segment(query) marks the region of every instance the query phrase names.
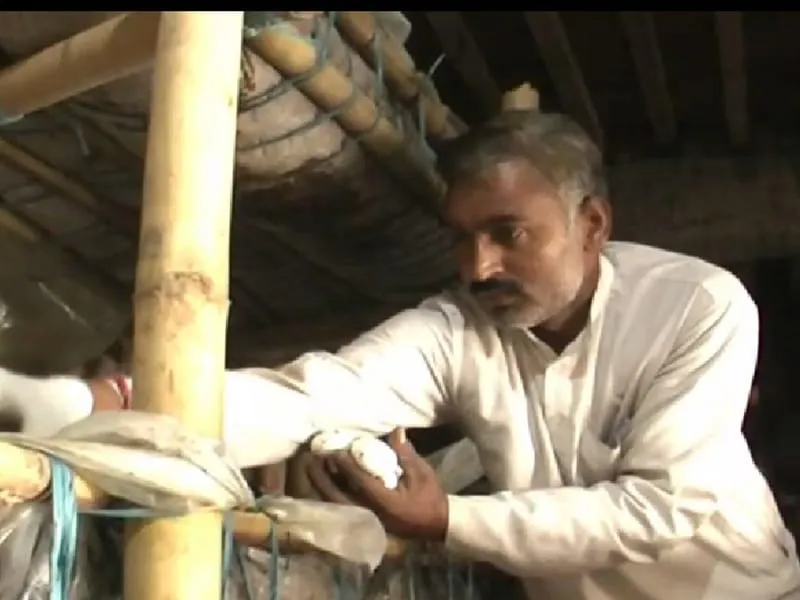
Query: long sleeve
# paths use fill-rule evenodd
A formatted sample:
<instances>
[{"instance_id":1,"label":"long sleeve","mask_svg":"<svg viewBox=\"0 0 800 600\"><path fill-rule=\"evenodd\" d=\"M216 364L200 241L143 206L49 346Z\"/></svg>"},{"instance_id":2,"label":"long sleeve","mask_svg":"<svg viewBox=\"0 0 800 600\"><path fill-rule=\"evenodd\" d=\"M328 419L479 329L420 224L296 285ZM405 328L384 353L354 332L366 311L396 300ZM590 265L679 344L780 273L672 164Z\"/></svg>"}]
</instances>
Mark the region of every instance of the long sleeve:
<instances>
[{"instance_id":1,"label":"long sleeve","mask_svg":"<svg viewBox=\"0 0 800 600\"><path fill-rule=\"evenodd\" d=\"M291 456L299 446L319 431L340 428L354 429L377 435L384 434L398 426L415 427L427 426L446 419L455 370L460 363L462 316L456 307L443 298L436 297L424 302L420 307L402 312L333 354L320 352L307 354L279 369L250 369L226 372L224 394L224 443L232 458L243 468L279 462ZM22 430L34 435L51 435L61 428L89 415L93 409L93 395L86 382L74 377L33 378L0 369L0 418L21 422Z\"/></svg>"},{"instance_id":2,"label":"long sleeve","mask_svg":"<svg viewBox=\"0 0 800 600\"><path fill-rule=\"evenodd\" d=\"M699 288L688 306L675 342L668 356L649 384L636 398L629 426L621 441L615 481L602 482L589 488L571 487L502 493L485 497L450 497L449 548L478 560L485 560L520 577L609 567L626 561L645 563L655 560L660 552L692 537L717 509L720 492L732 493L730 471L738 464L730 460L742 449L741 426L756 361L758 341L758 315L755 305L738 280L724 275Z\"/></svg>"},{"instance_id":3,"label":"long sleeve","mask_svg":"<svg viewBox=\"0 0 800 600\"><path fill-rule=\"evenodd\" d=\"M459 364L461 316L456 308L443 299L434 298L414 309L403 311L334 354L317 352L306 354L279 369L250 369L227 373L225 395L225 443L230 453L241 467L279 462L289 456L315 433L325 429L346 428L382 435L397 427L425 427L445 420L455 368Z\"/></svg>"}]
</instances>

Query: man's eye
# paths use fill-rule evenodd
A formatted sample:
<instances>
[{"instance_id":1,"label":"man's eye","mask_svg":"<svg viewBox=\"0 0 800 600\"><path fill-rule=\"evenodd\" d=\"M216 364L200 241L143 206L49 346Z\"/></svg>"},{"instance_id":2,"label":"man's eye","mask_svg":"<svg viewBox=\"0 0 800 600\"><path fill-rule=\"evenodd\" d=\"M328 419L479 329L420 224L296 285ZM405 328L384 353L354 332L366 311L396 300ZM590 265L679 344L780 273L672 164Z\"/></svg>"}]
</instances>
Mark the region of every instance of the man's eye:
<instances>
[{"instance_id":1,"label":"man's eye","mask_svg":"<svg viewBox=\"0 0 800 600\"><path fill-rule=\"evenodd\" d=\"M453 237L453 240L456 245L462 245L467 243L471 241L472 237L470 234L462 230L455 229L451 229L451 233Z\"/></svg>"},{"instance_id":2,"label":"man's eye","mask_svg":"<svg viewBox=\"0 0 800 600\"><path fill-rule=\"evenodd\" d=\"M526 233L524 229L520 227L508 225L504 225L493 228L491 234L492 240L501 245L508 246L521 243L526 238Z\"/></svg>"}]
</instances>

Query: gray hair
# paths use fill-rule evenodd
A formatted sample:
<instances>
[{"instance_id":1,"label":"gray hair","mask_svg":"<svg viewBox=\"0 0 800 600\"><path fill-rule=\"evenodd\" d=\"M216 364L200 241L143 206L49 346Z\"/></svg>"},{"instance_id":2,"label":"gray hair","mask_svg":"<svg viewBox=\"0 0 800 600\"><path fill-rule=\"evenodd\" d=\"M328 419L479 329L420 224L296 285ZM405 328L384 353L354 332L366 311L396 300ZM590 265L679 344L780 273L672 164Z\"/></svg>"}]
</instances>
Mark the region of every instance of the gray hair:
<instances>
[{"instance_id":1,"label":"gray hair","mask_svg":"<svg viewBox=\"0 0 800 600\"><path fill-rule=\"evenodd\" d=\"M450 185L479 177L488 169L501 163L520 159L528 162L554 186L572 216L584 198L594 196L607 197L608 187L600 149L591 138L575 121L563 114L542 112L531 110L515 110L503 112L459 137L444 144L440 150L437 165L446 183Z\"/></svg>"}]
</instances>

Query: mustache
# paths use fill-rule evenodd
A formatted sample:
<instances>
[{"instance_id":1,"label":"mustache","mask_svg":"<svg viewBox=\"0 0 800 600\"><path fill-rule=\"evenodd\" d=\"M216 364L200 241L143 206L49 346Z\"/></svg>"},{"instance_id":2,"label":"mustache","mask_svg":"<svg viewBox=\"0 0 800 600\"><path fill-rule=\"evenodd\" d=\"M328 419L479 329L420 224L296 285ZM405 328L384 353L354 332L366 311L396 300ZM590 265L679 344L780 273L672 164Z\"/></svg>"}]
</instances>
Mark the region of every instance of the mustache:
<instances>
[{"instance_id":1,"label":"mustache","mask_svg":"<svg viewBox=\"0 0 800 600\"><path fill-rule=\"evenodd\" d=\"M492 293L499 293L520 295L522 291L520 284L514 280L510 279L491 278L480 281L474 281L469 284L468 289L470 293L476 296Z\"/></svg>"}]
</instances>

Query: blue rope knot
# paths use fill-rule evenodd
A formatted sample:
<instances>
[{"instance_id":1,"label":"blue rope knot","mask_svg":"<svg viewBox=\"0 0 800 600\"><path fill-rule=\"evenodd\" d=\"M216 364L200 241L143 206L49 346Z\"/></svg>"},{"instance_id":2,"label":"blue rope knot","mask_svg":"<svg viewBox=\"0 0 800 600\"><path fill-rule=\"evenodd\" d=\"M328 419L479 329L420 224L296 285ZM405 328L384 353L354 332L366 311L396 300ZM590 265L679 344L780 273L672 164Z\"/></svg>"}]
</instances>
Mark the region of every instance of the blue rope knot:
<instances>
[{"instance_id":1,"label":"blue rope knot","mask_svg":"<svg viewBox=\"0 0 800 600\"><path fill-rule=\"evenodd\" d=\"M258 35L261 31L273 29L285 29L288 35L311 43L315 50L316 58L310 69L295 76L283 78L276 84L242 102L240 108L246 111L266 105L315 75L328 65L331 41L334 34L337 11L326 11L325 18L315 17L313 32L309 35L302 35L289 23L271 11L260 11L258 12L246 12L245 19L246 24L244 34L248 38ZM351 105L356 98L355 87L348 98L339 106L329 111L320 111L309 121L285 132L271 137L260 139L248 145L237 145L237 151L242 152L261 149L307 132L334 119Z\"/></svg>"},{"instance_id":2,"label":"blue rope knot","mask_svg":"<svg viewBox=\"0 0 800 600\"><path fill-rule=\"evenodd\" d=\"M50 456L53 532L50 557L50 600L68 600L77 557L78 523L78 506L74 486L74 477L71 469L59 459ZM242 553L236 546L233 537L232 512L227 512L224 517L222 598L226 597L226 584L234 556L243 576L247 598L253 600L255 596L245 571ZM278 600L281 586L280 576L279 545L277 536L273 525L268 541L269 553L268 576L269 600ZM102 517L130 519L159 517L166 518L180 516L169 513L163 513L140 507L128 507L124 508L96 509L83 512Z\"/></svg>"}]
</instances>

